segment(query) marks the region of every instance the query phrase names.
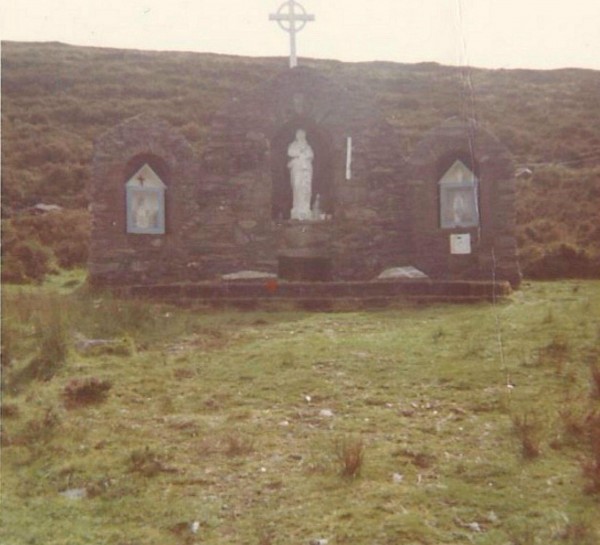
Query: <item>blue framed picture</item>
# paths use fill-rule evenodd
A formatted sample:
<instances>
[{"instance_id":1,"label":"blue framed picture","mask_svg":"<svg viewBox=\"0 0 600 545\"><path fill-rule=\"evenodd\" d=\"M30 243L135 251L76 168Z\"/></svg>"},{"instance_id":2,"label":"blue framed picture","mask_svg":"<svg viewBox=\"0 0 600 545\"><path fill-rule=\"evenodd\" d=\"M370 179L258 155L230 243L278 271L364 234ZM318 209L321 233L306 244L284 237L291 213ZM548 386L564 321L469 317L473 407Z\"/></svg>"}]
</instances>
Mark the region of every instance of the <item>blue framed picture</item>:
<instances>
[{"instance_id":1,"label":"blue framed picture","mask_svg":"<svg viewBox=\"0 0 600 545\"><path fill-rule=\"evenodd\" d=\"M140 168L126 184L127 229L127 233L136 234L165 234L165 185L160 178L149 165L146 164Z\"/></svg>"},{"instance_id":2,"label":"blue framed picture","mask_svg":"<svg viewBox=\"0 0 600 545\"><path fill-rule=\"evenodd\" d=\"M439 182L440 188L440 226L445 229L461 227L475 227L479 225L479 211L477 190L478 186L478 180L472 171L458 159L444 175Z\"/></svg>"}]
</instances>

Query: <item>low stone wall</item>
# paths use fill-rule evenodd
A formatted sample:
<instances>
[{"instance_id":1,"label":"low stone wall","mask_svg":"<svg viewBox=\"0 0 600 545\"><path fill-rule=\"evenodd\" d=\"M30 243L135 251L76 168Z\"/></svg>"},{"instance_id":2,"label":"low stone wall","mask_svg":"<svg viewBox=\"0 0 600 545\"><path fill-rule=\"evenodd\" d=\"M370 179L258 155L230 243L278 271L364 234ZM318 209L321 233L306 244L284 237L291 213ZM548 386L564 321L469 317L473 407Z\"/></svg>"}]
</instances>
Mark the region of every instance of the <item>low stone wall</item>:
<instances>
[{"instance_id":1,"label":"low stone wall","mask_svg":"<svg viewBox=\"0 0 600 545\"><path fill-rule=\"evenodd\" d=\"M118 288L117 294L125 297L149 299L179 304L206 305L218 307L231 306L241 308L254 308L265 305L281 303L290 303L297 307L312 310L329 310L341 305L350 308L386 307L406 301L427 302L447 302L468 303L486 301L491 302L508 297L512 291L509 282L439 281L426 279L397 281L349 282L285 282L272 279L261 281L229 281L186 284L141 285Z\"/></svg>"}]
</instances>

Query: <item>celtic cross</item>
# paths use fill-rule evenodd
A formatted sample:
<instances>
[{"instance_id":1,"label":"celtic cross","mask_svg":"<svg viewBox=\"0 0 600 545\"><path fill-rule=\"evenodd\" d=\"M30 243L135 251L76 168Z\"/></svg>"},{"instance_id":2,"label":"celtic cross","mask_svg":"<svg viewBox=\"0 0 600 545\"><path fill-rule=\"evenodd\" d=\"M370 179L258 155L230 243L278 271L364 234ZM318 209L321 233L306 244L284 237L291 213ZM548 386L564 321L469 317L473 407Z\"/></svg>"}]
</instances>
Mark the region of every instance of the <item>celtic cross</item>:
<instances>
[{"instance_id":1,"label":"celtic cross","mask_svg":"<svg viewBox=\"0 0 600 545\"><path fill-rule=\"evenodd\" d=\"M295 0L288 0L281 5L276 13L269 15L269 20L277 22L281 28L290 34L290 68L297 67L296 40L296 33L303 29L307 22L315 20L315 16L307 13L303 7Z\"/></svg>"}]
</instances>

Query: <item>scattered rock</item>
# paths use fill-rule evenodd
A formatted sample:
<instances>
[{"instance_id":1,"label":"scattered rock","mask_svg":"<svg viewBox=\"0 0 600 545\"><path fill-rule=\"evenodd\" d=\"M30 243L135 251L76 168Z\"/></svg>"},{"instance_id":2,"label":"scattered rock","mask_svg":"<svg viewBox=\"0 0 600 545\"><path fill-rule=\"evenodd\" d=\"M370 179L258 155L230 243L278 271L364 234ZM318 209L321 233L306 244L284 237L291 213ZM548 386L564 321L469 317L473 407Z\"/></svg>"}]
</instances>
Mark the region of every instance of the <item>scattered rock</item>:
<instances>
[{"instance_id":1,"label":"scattered rock","mask_svg":"<svg viewBox=\"0 0 600 545\"><path fill-rule=\"evenodd\" d=\"M499 521L499 517L498 516L494 511L490 511L487 516L487 520L492 523L495 523Z\"/></svg>"},{"instance_id":2,"label":"scattered rock","mask_svg":"<svg viewBox=\"0 0 600 545\"><path fill-rule=\"evenodd\" d=\"M61 492L60 491L60 495L68 499L73 500L79 500L84 499L88 496L86 488L71 488L73 489L68 489Z\"/></svg>"},{"instance_id":3,"label":"scattered rock","mask_svg":"<svg viewBox=\"0 0 600 545\"><path fill-rule=\"evenodd\" d=\"M528 179L532 177L533 173L533 172L530 168L526 167L519 167L515 172L514 176L517 178L521 178Z\"/></svg>"},{"instance_id":4,"label":"scattered rock","mask_svg":"<svg viewBox=\"0 0 600 545\"><path fill-rule=\"evenodd\" d=\"M320 416L326 418L330 418L334 416L334 414L332 410L330 409L321 409L319 413Z\"/></svg>"},{"instance_id":5,"label":"scattered rock","mask_svg":"<svg viewBox=\"0 0 600 545\"><path fill-rule=\"evenodd\" d=\"M83 355L110 355L127 356L131 355L135 348L130 339L126 337L114 339L89 339L79 333L75 333L74 337L76 350Z\"/></svg>"},{"instance_id":6,"label":"scattered rock","mask_svg":"<svg viewBox=\"0 0 600 545\"><path fill-rule=\"evenodd\" d=\"M389 268L383 271L377 278L378 280L397 279L425 279L429 277L424 273L418 269L412 266L407 266L405 267L399 267Z\"/></svg>"},{"instance_id":7,"label":"scattered rock","mask_svg":"<svg viewBox=\"0 0 600 545\"><path fill-rule=\"evenodd\" d=\"M88 339L78 336L77 335L75 345L76 349L80 352L86 352L94 348L101 346L116 345L119 341L112 339Z\"/></svg>"},{"instance_id":8,"label":"scattered rock","mask_svg":"<svg viewBox=\"0 0 600 545\"><path fill-rule=\"evenodd\" d=\"M49 212L55 212L63 210L61 206L54 204L39 203L29 208L29 212L33 214L45 214Z\"/></svg>"},{"instance_id":9,"label":"scattered rock","mask_svg":"<svg viewBox=\"0 0 600 545\"><path fill-rule=\"evenodd\" d=\"M395 473L392 476L392 480L395 484L399 484L403 482L404 478L403 474Z\"/></svg>"},{"instance_id":10,"label":"scattered rock","mask_svg":"<svg viewBox=\"0 0 600 545\"><path fill-rule=\"evenodd\" d=\"M479 533L482 532L481 526L476 522L466 523L466 527L470 529L471 531Z\"/></svg>"},{"instance_id":11,"label":"scattered rock","mask_svg":"<svg viewBox=\"0 0 600 545\"><path fill-rule=\"evenodd\" d=\"M253 280L272 279L276 279L277 275L275 274L257 271L247 270L221 275L222 280Z\"/></svg>"}]
</instances>

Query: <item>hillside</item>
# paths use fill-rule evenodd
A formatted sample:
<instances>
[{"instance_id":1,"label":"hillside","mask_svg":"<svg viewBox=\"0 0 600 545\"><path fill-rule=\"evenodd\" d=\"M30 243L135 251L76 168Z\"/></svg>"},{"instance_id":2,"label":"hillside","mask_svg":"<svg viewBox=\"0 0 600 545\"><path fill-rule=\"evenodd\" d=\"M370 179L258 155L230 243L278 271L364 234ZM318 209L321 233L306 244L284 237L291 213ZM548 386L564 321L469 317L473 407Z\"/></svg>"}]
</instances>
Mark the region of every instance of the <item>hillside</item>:
<instances>
[{"instance_id":1,"label":"hillside","mask_svg":"<svg viewBox=\"0 0 600 545\"><path fill-rule=\"evenodd\" d=\"M600 102L600 72L574 69L549 71L462 69L427 63L412 65L388 63L348 63L308 60L303 63L316 68L349 88L361 88L370 92L388 121L401 132L407 154L425 131L453 115L469 115L486 124L512 151L518 164L534 169L533 178L519 181L519 205L520 243L526 263L532 262L531 274L541 276L551 270L558 274L591 275L591 258L600 254ZM85 209L93 142L104 131L127 118L145 112L156 113L181 130L201 156L213 114L230 99L275 76L286 65L282 59L248 58L192 53L128 51L70 46L56 43L32 44L7 42L2 44L2 210L5 219L38 202L61 204L68 208ZM575 258L578 264L572 271L567 263ZM552 255L561 263L552 264Z\"/></svg>"}]
</instances>

